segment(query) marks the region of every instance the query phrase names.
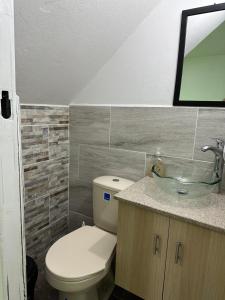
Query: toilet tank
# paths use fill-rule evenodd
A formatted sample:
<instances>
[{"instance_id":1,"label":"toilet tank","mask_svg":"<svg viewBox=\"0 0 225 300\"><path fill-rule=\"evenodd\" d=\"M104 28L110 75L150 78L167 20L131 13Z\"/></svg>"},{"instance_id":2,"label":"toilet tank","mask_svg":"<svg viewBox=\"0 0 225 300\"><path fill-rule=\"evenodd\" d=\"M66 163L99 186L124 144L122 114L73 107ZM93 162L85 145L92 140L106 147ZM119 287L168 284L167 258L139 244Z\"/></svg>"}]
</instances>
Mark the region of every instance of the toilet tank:
<instances>
[{"instance_id":1,"label":"toilet tank","mask_svg":"<svg viewBox=\"0 0 225 300\"><path fill-rule=\"evenodd\" d=\"M114 176L103 176L97 178L93 180L93 206L94 224L98 227L109 232L116 233L117 231L118 207L118 200L114 199L114 195L119 192L127 188L134 183L133 181L118 177Z\"/></svg>"}]
</instances>

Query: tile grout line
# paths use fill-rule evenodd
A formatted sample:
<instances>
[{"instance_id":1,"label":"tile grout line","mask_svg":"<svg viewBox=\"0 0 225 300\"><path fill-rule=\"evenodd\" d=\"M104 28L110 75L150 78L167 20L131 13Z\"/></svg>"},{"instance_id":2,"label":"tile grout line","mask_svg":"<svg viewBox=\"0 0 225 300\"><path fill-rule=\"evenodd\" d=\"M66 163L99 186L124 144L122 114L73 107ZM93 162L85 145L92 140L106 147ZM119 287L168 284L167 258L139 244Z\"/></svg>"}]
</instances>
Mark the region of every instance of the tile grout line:
<instances>
[{"instance_id":1,"label":"tile grout line","mask_svg":"<svg viewBox=\"0 0 225 300\"><path fill-rule=\"evenodd\" d=\"M24 206L25 206L30 203L34 201L40 201L45 198L50 197L50 193L48 191L47 193L42 195L43 196L37 197L28 201L24 202Z\"/></svg>"},{"instance_id":2,"label":"tile grout line","mask_svg":"<svg viewBox=\"0 0 225 300\"><path fill-rule=\"evenodd\" d=\"M125 152L129 152L141 154L152 155L152 156L156 154L154 153L152 153L143 151L131 150L123 148L111 147L110 150L121 151ZM159 156L161 156L167 158L182 159L187 161L191 161L193 160L191 156L190 158L188 157L176 156L166 155L163 154ZM104 145L97 145L85 144L83 143L78 145L83 146L89 146L91 148L100 148L106 150L108 149L108 147ZM200 159L195 159L195 161L210 163L209 161L199 160Z\"/></svg>"},{"instance_id":3,"label":"tile grout line","mask_svg":"<svg viewBox=\"0 0 225 300\"><path fill-rule=\"evenodd\" d=\"M54 225L58 222L62 221L66 216L62 216L64 217L61 217L58 219L54 221L50 224L50 221L48 225L48 226L45 227L39 230L34 233L36 236L36 234L44 232L46 230L50 230L52 225ZM28 236L30 233L27 233Z\"/></svg>"},{"instance_id":4,"label":"tile grout line","mask_svg":"<svg viewBox=\"0 0 225 300\"><path fill-rule=\"evenodd\" d=\"M80 148L81 144L78 144L78 152L77 157L78 161L77 166L77 176L79 180L80 178Z\"/></svg>"},{"instance_id":5,"label":"tile grout line","mask_svg":"<svg viewBox=\"0 0 225 300\"><path fill-rule=\"evenodd\" d=\"M47 129L48 127L48 155L49 159L48 160L52 159L50 157L50 149L49 145L50 133L50 129L48 125Z\"/></svg>"},{"instance_id":6,"label":"tile grout line","mask_svg":"<svg viewBox=\"0 0 225 300\"><path fill-rule=\"evenodd\" d=\"M49 227L51 227L52 223L50 222L51 220L51 212L50 205L51 207L50 202L50 193L49 195L49 204L48 208L49 212ZM50 235L52 239L51 231L50 234Z\"/></svg>"},{"instance_id":7,"label":"tile grout line","mask_svg":"<svg viewBox=\"0 0 225 300\"><path fill-rule=\"evenodd\" d=\"M63 216L56 220L51 223L50 225L54 225L58 222L65 218L66 216L67 215Z\"/></svg>"},{"instance_id":8,"label":"tile grout line","mask_svg":"<svg viewBox=\"0 0 225 300\"><path fill-rule=\"evenodd\" d=\"M198 123L199 113L199 109L198 107L197 112L196 118L195 127L194 142L193 145L192 160L194 160L194 156L196 143L197 129Z\"/></svg>"},{"instance_id":9,"label":"tile grout line","mask_svg":"<svg viewBox=\"0 0 225 300\"><path fill-rule=\"evenodd\" d=\"M58 193L63 191L68 188L67 187L66 185L64 186L56 187L55 186L54 191L53 193L50 188L45 194L35 197L35 198L24 202L24 207L27 203L28 204L34 201L39 201L44 198L49 197L55 196L53 195L56 193Z\"/></svg>"},{"instance_id":10,"label":"tile grout line","mask_svg":"<svg viewBox=\"0 0 225 300\"><path fill-rule=\"evenodd\" d=\"M145 151L145 159L144 172L144 178L146 176L147 164L147 154Z\"/></svg>"},{"instance_id":11,"label":"tile grout line","mask_svg":"<svg viewBox=\"0 0 225 300\"><path fill-rule=\"evenodd\" d=\"M68 202L67 219L67 229L69 233L69 222L70 206L70 169L71 153L71 149L70 145L71 147L70 140L70 107L68 107L68 134L69 150L69 155L68 172Z\"/></svg>"},{"instance_id":12,"label":"tile grout line","mask_svg":"<svg viewBox=\"0 0 225 300\"><path fill-rule=\"evenodd\" d=\"M50 214L51 214L50 210L51 212L50 207L50 198L49 183L49 173L48 176L48 186L49 200L49 208L48 206L49 211L49 227L50 225L51 216ZM49 125L47 126L48 130L48 158L49 156L48 162L50 159L50 153L49 142L49 138L50 130ZM52 235L50 230L50 236L52 240Z\"/></svg>"},{"instance_id":13,"label":"tile grout line","mask_svg":"<svg viewBox=\"0 0 225 300\"><path fill-rule=\"evenodd\" d=\"M109 111L110 113L109 118L110 116L109 121L109 151L111 148L111 121L112 111L112 107L110 104Z\"/></svg>"},{"instance_id":14,"label":"tile grout line","mask_svg":"<svg viewBox=\"0 0 225 300\"><path fill-rule=\"evenodd\" d=\"M49 188L49 173L48 175L48 186L49 200L49 204L48 208L49 212L49 225L50 227L51 213L51 208L50 210L51 203L50 205L51 200ZM48 162L50 159L50 151L49 144L50 134L50 130L49 125L47 126L48 130L48 155L49 159ZM52 240L52 235L50 230L50 236Z\"/></svg>"},{"instance_id":15,"label":"tile grout line","mask_svg":"<svg viewBox=\"0 0 225 300\"><path fill-rule=\"evenodd\" d=\"M34 107L33 109L37 109L35 108L38 107L46 107L51 109L52 108L68 108L69 106L70 105L50 104L34 104L24 103L20 103L20 107L21 105L22 109L26 110L26 108L23 108L23 106L28 107L30 108L28 109L32 109L32 108L29 107Z\"/></svg>"},{"instance_id":16,"label":"tile grout line","mask_svg":"<svg viewBox=\"0 0 225 300\"><path fill-rule=\"evenodd\" d=\"M89 219L93 219L94 218L88 215L86 215L82 213L81 213L78 211L71 210L71 213L79 215L85 217Z\"/></svg>"},{"instance_id":17,"label":"tile grout line","mask_svg":"<svg viewBox=\"0 0 225 300\"><path fill-rule=\"evenodd\" d=\"M110 149L117 151L122 151L126 152L139 153L145 154L147 152L143 151L131 150L123 148L119 148L115 146L114 147L110 147ZM87 144L82 143L79 145L84 146L89 146L91 148L100 148L106 150L108 149L108 146L104 145L101 145Z\"/></svg>"},{"instance_id":18,"label":"tile grout line","mask_svg":"<svg viewBox=\"0 0 225 300\"><path fill-rule=\"evenodd\" d=\"M57 127L58 126L63 127L61 126L68 127L69 127L69 124L68 123L62 124L57 124L59 123L53 124L46 123L40 124L22 124L21 122L21 129L24 127L42 127L53 126Z\"/></svg>"},{"instance_id":19,"label":"tile grout line","mask_svg":"<svg viewBox=\"0 0 225 300\"><path fill-rule=\"evenodd\" d=\"M43 163L50 162L58 160L68 159L69 157L64 156L64 157L53 158L37 162L34 162L30 164L24 164L23 167L25 168L30 167L37 164L41 164Z\"/></svg>"}]
</instances>

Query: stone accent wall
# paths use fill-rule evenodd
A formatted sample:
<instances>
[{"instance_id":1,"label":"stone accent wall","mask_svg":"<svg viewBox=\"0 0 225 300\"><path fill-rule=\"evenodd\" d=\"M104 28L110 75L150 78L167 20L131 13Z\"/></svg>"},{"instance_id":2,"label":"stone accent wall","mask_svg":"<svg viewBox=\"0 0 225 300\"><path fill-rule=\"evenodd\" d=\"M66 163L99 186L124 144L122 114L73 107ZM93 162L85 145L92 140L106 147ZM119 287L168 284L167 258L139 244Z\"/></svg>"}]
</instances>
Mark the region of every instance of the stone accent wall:
<instances>
[{"instance_id":1,"label":"stone accent wall","mask_svg":"<svg viewBox=\"0 0 225 300\"><path fill-rule=\"evenodd\" d=\"M45 255L51 244L59 238L68 232L68 208L69 160L69 111L68 107L51 106L35 106L21 105L21 125L22 147L22 153L24 177L24 202L26 241L27 254L31 256L37 261L40 270L43 268Z\"/></svg>"},{"instance_id":2,"label":"stone accent wall","mask_svg":"<svg viewBox=\"0 0 225 300\"><path fill-rule=\"evenodd\" d=\"M215 144L214 137L225 138L225 109L159 107L127 107L93 106L70 106L70 187L70 224L71 230L80 226L83 220L88 224L93 224L92 197L92 181L96 176L111 175L120 176L136 181L150 173L153 156L159 152L161 156L164 156L166 161L176 166L182 164L184 170L190 170L190 165L195 159L198 172L209 171L213 169L212 163L214 156L211 152L204 153L200 150L201 146L208 144Z\"/></svg>"}]
</instances>

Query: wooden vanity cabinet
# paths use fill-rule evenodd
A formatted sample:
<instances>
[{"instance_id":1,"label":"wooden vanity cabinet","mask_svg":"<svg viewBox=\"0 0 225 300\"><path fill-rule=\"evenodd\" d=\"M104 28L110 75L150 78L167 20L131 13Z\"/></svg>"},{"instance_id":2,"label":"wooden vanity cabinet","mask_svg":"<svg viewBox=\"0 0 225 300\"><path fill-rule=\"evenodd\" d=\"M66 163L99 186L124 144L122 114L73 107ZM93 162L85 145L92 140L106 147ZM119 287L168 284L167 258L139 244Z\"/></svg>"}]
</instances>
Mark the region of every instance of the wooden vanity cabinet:
<instances>
[{"instance_id":1,"label":"wooden vanity cabinet","mask_svg":"<svg viewBox=\"0 0 225 300\"><path fill-rule=\"evenodd\" d=\"M164 295L163 300L225 300L225 235L220 233L187 223L180 221L171 219L170 224L166 266L165 275Z\"/></svg>"},{"instance_id":2,"label":"wooden vanity cabinet","mask_svg":"<svg viewBox=\"0 0 225 300\"><path fill-rule=\"evenodd\" d=\"M127 202L119 202L118 239L116 265L116 284L129 291L146 300L225 300L225 235L220 233L181 221L176 220L137 206L132 205Z\"/></svg>"},{"instance_id":3,"label":"wooden vanity cabinet","mask_svg":"<svg viewBox=\"0 0 225 300\"><path fill-rule=\"evenodd\" d=\"M116 284L138 296L144 299L162 300L162 296L166 255L169 222L169 218L149 211L140 207L134 206L124 202L120 202L119 205L117 254L116 259Z\"/></svg>"}]
</instances>

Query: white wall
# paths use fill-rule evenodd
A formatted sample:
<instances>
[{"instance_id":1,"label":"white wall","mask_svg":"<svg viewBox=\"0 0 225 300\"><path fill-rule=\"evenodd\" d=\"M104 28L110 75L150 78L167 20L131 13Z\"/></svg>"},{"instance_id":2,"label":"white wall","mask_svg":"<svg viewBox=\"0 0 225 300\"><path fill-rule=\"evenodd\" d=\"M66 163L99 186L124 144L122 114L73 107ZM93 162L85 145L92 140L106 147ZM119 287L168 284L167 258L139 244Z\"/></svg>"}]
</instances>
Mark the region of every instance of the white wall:
<instances>
[{"instance_id":1,"label":"white wall","mask_svg":"<svg viewBox=\"0 0 225 300\"><path fill-rule=\"evenodd\" d=\"M13 0L0 0L0 57L0 90L6 90L15 91L15 64L14 43L14 30L13 25L14 27L13 6Z\"/></svg>"},{"instance_id":2,"label":"white wall","mask_svg":"<svg viewBox=\"0 0 225 300\"><path fill-rule=\"evenodd\" d=\"M131 36L127 39L119 50L115 54L103 67L87 86L71 101L74 104L120 104L155 105L172 105L174 89L180 29L181 14L182 10L201 6L214 4L214 1L206 0L162 0L149 15ZM216 3L221 3L221 0Z\"/></svg>"},{"instance_id":3,"label":"white wall","mask_svg":"<svg viewBox=\"0 0 225 300\"><path fill-rule=\"evenodd\" d=\"M71 99L83 88L98 71L112 56L115 52L127 38L143 20L154 6L158 4L159 0L55 0L15 0L16 55L17 92L23 103L50 104L68 104Z\"/></svg>"}]
</instances>

